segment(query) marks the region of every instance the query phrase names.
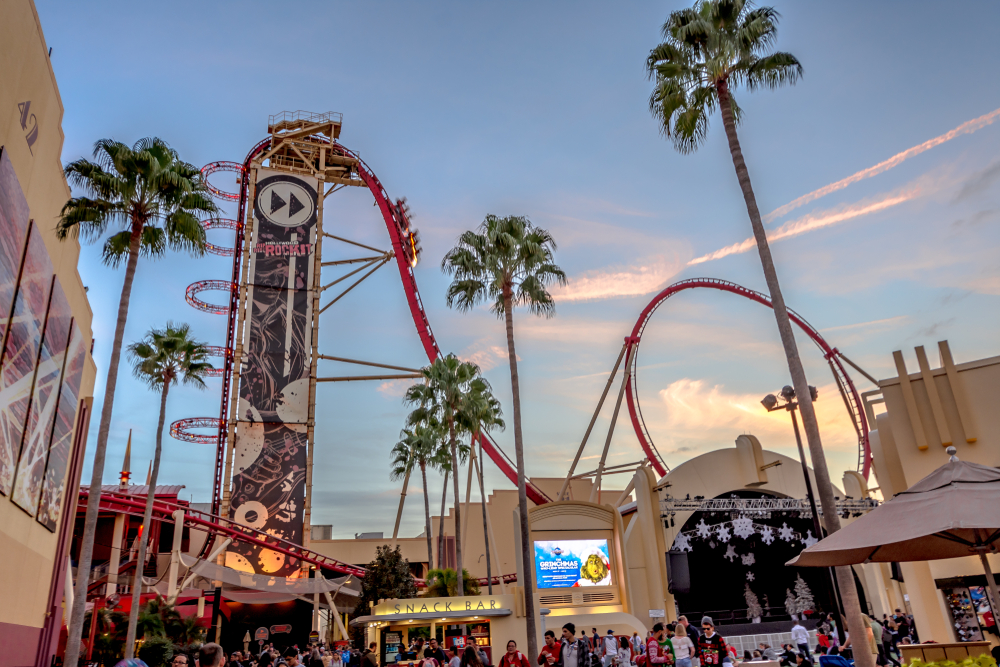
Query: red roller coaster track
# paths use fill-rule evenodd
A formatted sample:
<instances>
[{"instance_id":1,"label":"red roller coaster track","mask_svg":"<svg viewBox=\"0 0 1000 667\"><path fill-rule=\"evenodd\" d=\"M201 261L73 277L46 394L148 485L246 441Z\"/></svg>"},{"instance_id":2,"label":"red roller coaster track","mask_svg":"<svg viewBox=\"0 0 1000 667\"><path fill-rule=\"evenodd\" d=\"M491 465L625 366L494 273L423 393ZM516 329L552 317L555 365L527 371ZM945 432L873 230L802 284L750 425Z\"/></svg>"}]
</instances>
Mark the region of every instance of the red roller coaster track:
<instances>
[{"instance_id":1,"label":"red roller coaster track","mask_svg":"<svg viewBox=\"0 0 1000 667\"><path fill-rule=\"evenodd\" d=\"M244 237L243 221L247 211L248 181L246 176L252 160L269 148L271 142L269 138L258 143L247 156L242 165L234 162L213 162L202 169L206 184L211 174L224 171L239 174L240 191L238 195L208 184L209 190L217 197L238 203L237 221L221 220L209 221L205 228L231 228L237 230L234 248L225 252L234 256L232 281L207 280L194 283L187 288L186 301L203 312L228 315L227 350L233 350L240 267ZM339 144L333 143L332 151L342 156L358 159L358 174L373 196L381 213L390 237L411 316L428 359L432 362L440 353L420 297L413 271L418 250L416 235L411 233L407 207L402 199L393 203L379 180L365 162L357 155ZM232 355L226 353L222 370L223 393L219 417L181 420L172 424L171 431L175 436L193 442L205 443L218 442L213 490L213 511L219 512L221 505L227 432L226 419L232 373ZM517 484L516 467L511 460L487 434L481 437L483 450L512 483ZM221 291L230 293L229 303L224 306L207 302L197 297L203 291ZM529 498L539 506L551 500L529 481L526 491ZM212 440L208 436L189 433L188 428L210 428L212 423L218 427L218 435Z\"/></svg>"},{"instance_id":2,"label":"red roller coaster track","mask_svg":"<svg viewBox=\"0 0 1000 667\"><path fill-rule=\"evenodd\" d=\"M768 307L773 307L769 296L728 281L710 278L696 278L678 282L668 287L655 296L643 310L626 342L632 350L631 363L628 372L626 395L632 424L640 444L658 474L662 476L667 473L667 467L657 451L643 420L636 385L638 347L643 331L655 311L670 297L685 290L696 288L708 288L739 295ZM829 364L857 434L859 446L858 470L867 478L870 472L871 454L869 445L867 420L858 391L841 361L843 355L835 348L830 346L814 327L796 312L788 308L789 318L818 346Z\"/></svg>"},{"instance_id":3,"label":"red roller coaster track","mask_svg":"<svg viewBox=\"0 0 1000 667\"><path fill-rule=\"evenodd\" d=\"M229 538L278 552L294 558L298 558L318 567L338 573L364 577L367 572L364 568L339 561L293 543L238 523L226 518L160 499L155 499L153 505L152 520L174 524L173 512L181 508L185 513L183 523L188 528L206 532L208 536L202 554L210 549L216 538ZM143 517L145 509L145 498L117 492L101 492L100 510ZM89 495L89 490L80 489L80 503L85 504ZM516 581L516 574L509 574L502 578L505 583ZM482 585L488 585L486 578L476 580ZM493 583L498 583L502 577L492 577ZM425 581L418 579L417 584L422 585Z\"/></svg>"}]
</instances>

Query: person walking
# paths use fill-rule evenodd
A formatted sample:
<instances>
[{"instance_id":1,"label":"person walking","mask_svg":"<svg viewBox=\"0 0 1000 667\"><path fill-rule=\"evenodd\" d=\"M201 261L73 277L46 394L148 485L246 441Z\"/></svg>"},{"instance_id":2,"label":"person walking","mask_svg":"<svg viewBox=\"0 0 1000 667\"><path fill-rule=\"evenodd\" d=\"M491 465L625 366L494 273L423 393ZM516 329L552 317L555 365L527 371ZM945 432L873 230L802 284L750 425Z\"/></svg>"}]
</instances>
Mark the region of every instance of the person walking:
<instances>
[{"instance_id":1,"label":"person walking","mask_svg":"<svg viewBox=\"0 0 1000 667\"><path fill-rule=\"evenodd\" d=\"M428 647L424 649L424 658L434 658L440 667L444 667L447 662L444 652L441 648L436 638L431 638L429 641Z\"/></svg>"},{"instance_id":2,"label":"person walking","mask_svg":"<svg viewBox=\"0 0 1000 667\"><path fill-rule=\"evenodd\" d=\"M644 644L643 639L639 636L638 632L634 631L632 636L630 640L631 647L633 652L635 656L642 654L643 644Z\"/></svg>"},{"instance_id":3,"label":"person walking","mask_svg":"<svg viewBox=\"0 0 1000 667\"><path fill-rule=\"evenodd\" d=\"M561 660L561 667L589 667L589 658L591 651L585 632L582 632L582 637L577 639L575 633L575 626L572 622L568 622L563 627L561 631L562 636L560 656Z\"/></svg>"},{"instance_id":4,"label":"person walking","mask_svg":"<svg viewBox=\"0 0 1000 667\"><path fill-rule=\"evenodd\" d=\"M672 646L668 637L666 628L662 622L656 622L652 628L652 635L647 643L646 652L646 665L674 665L675 660Z\"/></svg>"},{"instance_id":5,"label":"person walking","mask_svg":"<svg viewBox=\"0 0 1000 667\"><path fill-rule=\"evenodd\" d=\"M528 660L517 648L515 640L509 640L506 647L506 651L498 664L498 667L530 667Z\"/></svg>"},{"instance_id":6,"label":"person walking","mask_svg":"<svg viewBox=\"0 0 1000 667\"><path fill-rule=\"evenodd\" d=\"M801 621L796 620L791 630L791 637L792 641L797 647L800 652L807 656L810 654L809 639L809 633L801 623Z\"/></svg>"},{"instance_id":7,"label":"person walking","mask_svg":"<svg viewBox=\"0 0 1000 667\"><path fill-rule=\"evenodd\" d=\"M544 644L537 658L537 664L541 666L550 667L556 667L560 662L561 644L556 641L555 633L551 630L546 630L544 637Z\"/></svg>"},{"instance_id":8,"label":"person walking","mask_svg":"<svg viewBox=\"0 0 1000 667\"><path fill-rule=\"evenodd\" d=\"M685 627L679 623L673 624L667 626L668 631L674 635L670 639L673 650L676 663L676 667L691 667L691 663L695 650L694 644L688 636Z\"/></svg>"},{"instance_id":9,"label":"person walking","mask_svg":"<svg viewBox=\"0 0 1000 667\"><path fill-rule=\"evenodd\" d=\"M610 628L602 641L599 655L602 659L602 663L604 667L610 667L617 658L619 643L613 632Z\"/></svg>"},{"instance_id":10,"label":"person walking","mask_svg":"<svg viewBox=\"0 0 1000 667\"><path fill-rule=\"evenodd\" d=\"M616 663L618 667L629 667L632 663L632 654L631 645L628 638L623 636L619 640L619 647L616 659Z\"/></svg>"},{"instance_id":11,"label":"person walking","mask_svg":"<svg viewBox=\"0 0 1000 667\"><path fill-rule=\"evenodd\" d=\"M696 646L696 656L703 667L709 665L721 665L724 661L728 661L728 654L726 642L715 630L713 618L704 615L701 620L702 632L698 639Z\"/></svg>"},{"instance_id":12,"label":"person walking","mask_svg":"<svg viewBox=\"0 0 1000 667\"><path fill-rule=\"evenodd\" d=\"M483 667L481 657L475 645L471 644L465 647L460 660L460 667Z\"/></svg>"}]
</instances>

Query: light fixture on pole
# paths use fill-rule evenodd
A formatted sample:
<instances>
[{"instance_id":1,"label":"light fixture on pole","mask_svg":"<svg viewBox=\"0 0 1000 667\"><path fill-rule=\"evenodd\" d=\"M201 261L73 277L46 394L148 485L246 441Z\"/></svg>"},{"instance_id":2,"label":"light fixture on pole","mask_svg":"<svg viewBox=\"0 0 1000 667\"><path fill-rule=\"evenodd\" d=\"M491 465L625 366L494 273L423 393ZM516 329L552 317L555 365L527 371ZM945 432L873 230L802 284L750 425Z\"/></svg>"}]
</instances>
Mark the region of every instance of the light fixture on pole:
<instances>
[{"instance_id":1,"label":"light fixture on pole","mask_svg":"<svg viewBox=\"0 0 1000 667\"><path fill-rule=\"evenodd\" d=\"M768 394L760 402L768 412L785 410L790 413L806 489L807 496L812 514L814 535L817 540L823 539L822 527L820 522L800 432L796 415L798 404L795 400L795 392L793 387L786 385L780 391L782 402L773 394ZM841 606L839 593L832 569L828 568L833 599L841 619L838 629L844 627L844 615L840 610ZM818 398L818 390L813 386L809 385L809 391L812 402L816 402Z\"/></svg>"}]
</instances>

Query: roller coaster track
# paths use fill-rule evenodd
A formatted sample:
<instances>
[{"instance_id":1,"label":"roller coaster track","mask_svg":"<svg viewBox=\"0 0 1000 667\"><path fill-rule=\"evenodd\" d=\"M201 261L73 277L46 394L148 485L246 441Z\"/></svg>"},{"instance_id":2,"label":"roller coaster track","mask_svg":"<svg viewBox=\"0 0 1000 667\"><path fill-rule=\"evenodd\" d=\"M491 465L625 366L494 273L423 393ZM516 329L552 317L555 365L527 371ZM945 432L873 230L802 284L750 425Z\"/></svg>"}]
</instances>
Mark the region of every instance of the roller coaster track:
<instances>
[{"instance_id":1,"label":"roller coaster track","mask_svg":"<svg viewBox=\"0 0 1000 667\"><path fill-rule=\"evenodd\" d=\"M769 296L728 281L711 278L695 278L678 282L667 287L653 298L640 314L630 336L626 341L631 350L631 363L628 371L626 396L632 424L640 444L658 474L662 476L667 473L668 468L656 449L642 416L637 389L638 349L642 334L653 313L670 297L685 290L696 288L706 288L732 293L769 307L774 308ZM818 331L800 315L789 308L787 312L791 321L796 325L819 347L830 367L858 438L858 471L868 478L871 465L871 453L868 436L869 428L860 396L842 361L852 364L836 347L831 347Z\"/></svg>"},{"instance_id":2,"label":"roller coaster track","mask_svg":"<svg viewBox=\"0 0 1000 667\"><path fill-rule=\"evenodd\" d=\"M362 578L367 574L365 568L339 561L293 543L216 515L160 499L154 499L152 521L174 523L173 511L184 510L184 526L193 530L203 531L208 535L202 553L202 558L217 538L229 538L281 553L287 556L299 559L326 570ZM142 517L145 509L146 497L114 492L101 492L100 510ZM80 502L84 505L90 494L87 489L80 489ZM516 575L512 574L502 577L505 583L516 581ZM487 579L476 580L482 585L487 585ZM499 583L501 577L493 577L493 583ZM418 585L423 585L425 580L417 579Z\"/></svg>"},{"instance_id":3,"label":"roller coaster track","mask_svg":"<svg viewBox=\"0 0 1000 667\"><path fill-rule=\"evenodd\" d=\"M251 162L272 146L269 136L253 147L242 163L221 161L208 164L201 171L207 186L214 196L227 201L238 202L237 220L214 218L203 223L205 229L232 229L236 231L234 247L226 248L210 244L208 251L218 255L234 257L231 280L204 280L193 283L187 288L185 298L190 305L202 311L227 316L226 346L212 348L214 356L223 356L222 368L212 373L223 378L219 418L201 417L178 420L171 425L171 436L192 443L217 445L212 506L213 513L220 511L222 494L227 433L227 414L232 388L232 362L239 292L238 288L245 231L243 222L246 218L248 202L248 175ZM411 233L407 207L403 200L392 201L374 172L359 156L338 143L331 144L332 153L358 160L358 176L373 196L385 223L390 238L410 313L428 360L432 362L442 353L433 335L417 286L413 269L416 264L417 250L415 234ZM481 434L483 451L513 484L517 484L516 465L488 434ZM219 172L235 173L240 186L239 193L228 192L210 183L208 177ZM537 505L551 501L542 491L528 481L526 488L527 496ZM227 303L214 303L202 299L200 295L208 290L228 293ZM217 429L217 435L193 433L192 429Z\"/></svg>"}]
</instances>

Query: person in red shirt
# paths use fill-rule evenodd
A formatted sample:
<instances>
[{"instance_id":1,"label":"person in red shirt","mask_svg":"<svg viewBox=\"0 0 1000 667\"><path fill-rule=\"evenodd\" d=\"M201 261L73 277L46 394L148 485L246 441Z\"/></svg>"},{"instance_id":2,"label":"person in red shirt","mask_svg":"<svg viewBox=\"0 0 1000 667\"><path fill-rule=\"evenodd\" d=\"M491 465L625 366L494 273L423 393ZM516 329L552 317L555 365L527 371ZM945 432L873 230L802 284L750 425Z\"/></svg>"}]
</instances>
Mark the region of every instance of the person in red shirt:
<instances>
[{"instance_id":1,"label":"person in red shirt","mask_svg":"<svg viewBox=\"0 0 1000 667\"><path fill-rule=\"evenodd\" d=\"M517 650L516 642L510 639L507 644L507 649L497 666L500 667L530 667L528 660L521 652Z\"/></svg>"},{"instance_id":2,"label":"person in red shirt","mask_svg":"<svg viewBox=\"0 0 1000 667\"><path fill-rule=\"evenodd\" d=\"M663 623L658 622L652 626L652 635L647 642L646 660L645 665L673 665L675 661L672 647L669 640L666 636L666 629Z\"/></svg>"},{"instance_id":3,"label":"person in red shirt","mask_svg":"<svg viewBox=\"0 0 1000 667\"><path fill-rule=\"evenodd\" d=\"M561 643L556 641L554 632L548 629L544 634L545 644L542 648L537 660L538 665L549 667L556 665L560 660L560 655L562 647Z\"/></svg>"}]
</instances>

